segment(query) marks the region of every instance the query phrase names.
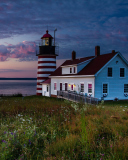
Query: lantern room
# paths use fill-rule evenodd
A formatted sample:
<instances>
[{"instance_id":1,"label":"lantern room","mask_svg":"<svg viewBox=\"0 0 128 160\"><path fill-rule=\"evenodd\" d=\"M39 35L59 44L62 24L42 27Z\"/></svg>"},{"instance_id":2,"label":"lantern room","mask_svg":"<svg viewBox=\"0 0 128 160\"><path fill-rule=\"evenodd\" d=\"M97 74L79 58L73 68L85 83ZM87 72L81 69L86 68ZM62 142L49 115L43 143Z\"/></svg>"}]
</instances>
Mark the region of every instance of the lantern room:
<instances>
[{"instance_id":1,"label":"lantern room","mask_svg":"<svg viewBox=\"0 0 128 160\"><path fill-rule=\"evenodd\" d=\"M56 29L54 32L54 38L48 33L50 31L46 30L46 34L44 34L41 38L41 44L39 46L39 53L35 55L38 55L36 56L45 55L53 55L58 56L58 46L55 46L55 33ZM53 42L54 39L54 43Z\"/></svg>"},{"instance_id":2,"label":"lantern room","mask_svg":"<svg viewBox=\"0 0 128 160\"><path fill-rule=\"evenodd\" d=\"M42 41L42 45L45 46L52 46L52 41L53 37L48 33L50 31L46 30L46 34L43 35L43 37L41 37Z\"/></svg>"}]
</instances>

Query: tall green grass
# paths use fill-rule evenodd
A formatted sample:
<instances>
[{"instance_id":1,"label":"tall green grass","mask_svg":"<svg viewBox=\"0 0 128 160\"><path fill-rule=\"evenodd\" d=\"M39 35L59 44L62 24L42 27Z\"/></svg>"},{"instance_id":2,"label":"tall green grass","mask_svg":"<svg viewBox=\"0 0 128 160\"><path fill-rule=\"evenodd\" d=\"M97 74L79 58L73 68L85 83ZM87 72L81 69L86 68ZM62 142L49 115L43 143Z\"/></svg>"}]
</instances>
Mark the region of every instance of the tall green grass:
<instances>
[{"instance_id":1,"label":"tall green grass","mask_svg":"<svg viewBox=\"0 0 128 160\"><path fill-rule=\"evenodd\" d=\"M128 101L124 101L110 102L102 103L96 106L92 105L72 103L68 101L58 100L60 99L53 98L34 96L27 97L0 97L0 156L2 160L34 160L38 159L51 160L77 160L79 159L84 160L88 159L89 160L95 159L102 160L110 159L115 160L119 159L123 160L128 159L128 115Z\"/></svg>"}]
</instances>

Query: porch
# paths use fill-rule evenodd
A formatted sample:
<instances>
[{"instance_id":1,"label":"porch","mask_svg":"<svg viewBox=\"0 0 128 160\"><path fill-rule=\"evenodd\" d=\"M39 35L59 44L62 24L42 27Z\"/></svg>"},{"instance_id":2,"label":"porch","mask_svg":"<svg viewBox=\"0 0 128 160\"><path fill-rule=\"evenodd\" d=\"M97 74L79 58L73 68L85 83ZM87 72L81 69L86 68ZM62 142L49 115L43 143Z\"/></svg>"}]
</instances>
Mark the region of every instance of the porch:
<instances>
[{"instance_id":1,"label":"porch","mask_svg":"<svg viewBox=\"0 0 128 160\"><path fill-rule=\"evenodd\" d=\"M98 98L95 98L90 96L86 96L81 94L77 94L76 92L70 91L57 91L57 97L60 98L66 99L70 101L77 102L79 102L91 104L96 104L94 105L98 104Z\"/></svg>"}]
</instances>

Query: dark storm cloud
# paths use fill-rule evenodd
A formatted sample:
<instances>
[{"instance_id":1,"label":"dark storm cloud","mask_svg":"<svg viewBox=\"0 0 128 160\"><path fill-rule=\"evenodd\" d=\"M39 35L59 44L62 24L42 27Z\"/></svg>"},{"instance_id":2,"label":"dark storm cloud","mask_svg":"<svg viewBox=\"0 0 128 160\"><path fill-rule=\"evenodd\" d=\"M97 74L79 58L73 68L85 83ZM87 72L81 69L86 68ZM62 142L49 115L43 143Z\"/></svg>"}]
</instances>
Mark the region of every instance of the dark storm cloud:
<instances>
[{"instance_id":1,"label":"dark storm cloud","mask_svg":"<svg viewBox=\"0 0 128 160\"><path fill-rule=\"evenodd\" d=\"M36 34L40 35L45 34L46 29L48 24L48 29L53 33L55 26L58 30L56 34L56 40L59 44L59 58L63 58L66 52L67 57L64 58L70 58L70 54L73 49L79 52L79 57L86 56L94 54L94 49L95 45L101 45L101 54L110 52L112 49L119 50L121 53L127 55L128 51L126 48L128 41L128 5L127 0L90 0L66 0L62 1L58 0L42 0L44 1L36 0L15 0L10 2L9 0L1 0L0 5L0 39L13 37L14 35L31 34ZM3 61L10 57L10 53L12 58L18 58L21 60L30 61L36 59L30 56L32 52L27 50L27 55L24 48L27 44L21 44L17 44L13 47L5 46L1 46L0 54ZM32 41L36 41L34 38ZM22 52L20 50L22 47ZM2 57L3 53L5 55Z\"/></svg>"}]
</instances>

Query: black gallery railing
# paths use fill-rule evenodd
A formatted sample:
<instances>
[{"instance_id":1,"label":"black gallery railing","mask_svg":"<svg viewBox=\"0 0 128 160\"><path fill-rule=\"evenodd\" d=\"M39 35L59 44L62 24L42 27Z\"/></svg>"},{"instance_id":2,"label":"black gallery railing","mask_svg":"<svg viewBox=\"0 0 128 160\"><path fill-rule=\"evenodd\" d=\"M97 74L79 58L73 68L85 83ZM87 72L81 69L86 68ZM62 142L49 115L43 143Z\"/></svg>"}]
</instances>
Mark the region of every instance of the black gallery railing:
<instances>
[{"instance_id":1,"label":"black gallery railing","mask_svg":"<svg viewBox=\"0 0 128 160\"><path fill-rule=\"evenodd\" d=\"M98 98L90 97L92 96L87 96L75 93L76 92L68 91L57 91L57 97L60 98L58 97L62 98L76 102L80 102L92 104L98 104Z\"/></svg>"}]
</instances>

